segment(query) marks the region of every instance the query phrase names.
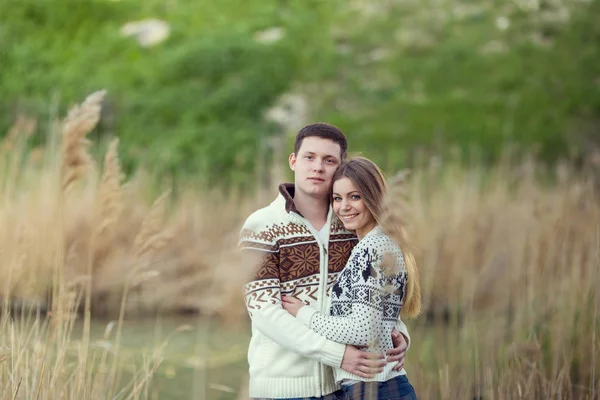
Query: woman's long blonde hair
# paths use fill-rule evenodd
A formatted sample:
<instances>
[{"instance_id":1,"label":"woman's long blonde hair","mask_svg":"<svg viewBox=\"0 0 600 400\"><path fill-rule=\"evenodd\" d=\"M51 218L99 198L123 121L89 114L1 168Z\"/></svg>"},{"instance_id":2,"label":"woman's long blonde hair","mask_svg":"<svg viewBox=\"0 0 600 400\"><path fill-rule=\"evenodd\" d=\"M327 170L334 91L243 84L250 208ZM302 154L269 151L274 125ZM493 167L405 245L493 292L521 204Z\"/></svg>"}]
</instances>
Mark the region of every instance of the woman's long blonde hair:
<instances>
[{"instance_id":1,"label":"woman's long blonde hair","mask_svg":"<svg viewBox=\"0 0 600 400\"><path fill-rule=\"evenodd\" d=\"M407 282L401 314L405 317L417 317L421 311L421 294L418 271L414 254L414 247L407 234L405 220L401 217L402 204L401 185L404 179L396 179L392 181L389 189L382 171L369 159L358 156L342 163L333 175L333 182L345 177L350 179L358 189L367 208L381 227L400 247L404 257L407 273Z\"/></svg>"}]
</instances>

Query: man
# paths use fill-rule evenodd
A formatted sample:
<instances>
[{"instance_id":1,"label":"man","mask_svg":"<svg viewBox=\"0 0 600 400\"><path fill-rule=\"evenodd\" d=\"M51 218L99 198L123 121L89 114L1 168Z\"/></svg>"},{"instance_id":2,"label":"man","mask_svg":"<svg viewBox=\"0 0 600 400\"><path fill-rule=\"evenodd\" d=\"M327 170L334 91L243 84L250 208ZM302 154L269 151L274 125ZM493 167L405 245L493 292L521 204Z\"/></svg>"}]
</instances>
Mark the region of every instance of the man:
<instances>
[{"instance_id":1,"label":"man","mask_svg":"<svg viewBox=\"0 0 600 400\"><path fill-rule=\"evenodd\" d=\"M362 377L370 377L379 372L386 362L398 362L394 369L402 369L407 343L408 333L402 321L398 321L396 328L402 335L394 331L394 349L389 351L386 360L381 356L361 351L355 347L334 342L317 334L286 312L281 305L281 295L291 295L324 313L329 313L328 295L339 273L344 267L357 238L334 217L329 201L333 173L346 156L348 144L343 133L335 126L320 123L306 126L298 132L289 164L294 173L294 184L282 184L279 188L280 194L270 205L251 214L240 233L240 248L246 252L250 260L259 260L250 282L245 287L246 306L252 320L252 334L248 355L250 370L249 395L253 398L284 399L298 398L335 399L340 386L334 381L332 367L338 367Z\"/></svg>"}]
</instances>

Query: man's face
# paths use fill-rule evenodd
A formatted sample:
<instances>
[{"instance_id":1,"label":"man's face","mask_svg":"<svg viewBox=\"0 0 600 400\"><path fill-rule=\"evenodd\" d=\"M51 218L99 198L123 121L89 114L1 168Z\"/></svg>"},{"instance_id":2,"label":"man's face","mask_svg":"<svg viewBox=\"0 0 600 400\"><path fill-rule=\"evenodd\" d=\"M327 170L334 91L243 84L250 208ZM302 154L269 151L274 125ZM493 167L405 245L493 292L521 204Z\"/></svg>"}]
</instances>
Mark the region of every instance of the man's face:
<instances>
[{"instance_id":1,"label":"man's face","mask_svg":"<svg viewBox=\"0 0 600 400\"><path fill-rule=\"evenodd\" d=\"M324 198L328 197L332 182L332 176L339 165L341 161L341 149L339 144L329 139L317 137L306 137L303 141L301 146L297 154L292 153L289 158L290 167L295 173L295 186L297 191L301 191L313 197Z\"/></svg>"}]
</instances>

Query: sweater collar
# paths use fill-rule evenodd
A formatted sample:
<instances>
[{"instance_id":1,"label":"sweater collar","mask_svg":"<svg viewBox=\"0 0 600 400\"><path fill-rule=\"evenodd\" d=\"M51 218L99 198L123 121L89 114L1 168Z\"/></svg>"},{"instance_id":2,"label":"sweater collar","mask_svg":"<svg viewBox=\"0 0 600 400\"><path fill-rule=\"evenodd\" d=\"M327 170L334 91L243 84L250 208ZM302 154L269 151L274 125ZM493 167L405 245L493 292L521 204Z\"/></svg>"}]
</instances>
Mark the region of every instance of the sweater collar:
<instances>
[{"instance_id":1,"label":"sweater collar","mask_svg":"<svg viewBox=\"0 0 600 400\"><path fill-rule=\"evenodd\" d=\"M285 201L285 209L287 213L293 212L303 217L302 213L298 211L295 205L294 201L295 189L295 185L292 183L283 183L279 185L279 191ZM329 210L328 215L333 211ZM329 222L329 217L328 220Z\"/></svg>"},{"instance_id":2,"label":"sweater collar","mask_svg":"<svg viewBox=\"0 0 600 400\"><path fill-rule=\"evenodd\" d=\"M279 185L279 192L283 197L285 201L285 209L287 213L294 212L302 216L302 215L296 208L293 198L295 194L295 187L293 183L283 183Z\"/></svg>"}]
</instances>

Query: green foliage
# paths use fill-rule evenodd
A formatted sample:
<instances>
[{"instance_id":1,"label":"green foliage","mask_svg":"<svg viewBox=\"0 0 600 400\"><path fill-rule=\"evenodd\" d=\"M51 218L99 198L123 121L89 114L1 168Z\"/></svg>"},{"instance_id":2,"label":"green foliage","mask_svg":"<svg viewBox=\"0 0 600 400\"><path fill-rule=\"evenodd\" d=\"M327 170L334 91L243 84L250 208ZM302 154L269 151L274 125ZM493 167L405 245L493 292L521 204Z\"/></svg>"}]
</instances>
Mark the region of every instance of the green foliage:
<instances>
[{"instance_id":1,"label":"green foliage","mask_svg":"<svg viewBox=\"0 0 600 400\"><path fill-rule=\"evenodd\" d=\"M338 64L343 66L334 83L339 89L321 107L320 119L334 121L353 133L353 149L364 151L391 168L414 162L414 149L422 149L431 154L445 155L456 146L468 159L488 163L497 160L508 146L527 152L537 152L544 160L551 161L587 151L581 144L582 135L600 149L600 103L599 76L600 47L593 45L600 37L600 27L591 16L600 12L600 2L570 8L570 22L543 22L562 12L543 1L539 12L524 12L509 6L499 7L487 2L451 3L446 7L409 4L391 8L360 28L345 32L343 38L346 47L353 49L348 55L340 56ZM497 19L503 16L511 23L505 31L497 28ZM593 121L594 126L587 131L580 130L582 121ZM344 98L343 112L333 106ZM362 65L356 63L357 55L363 58ZM462 6L467 17L459 18Z\"/></svg>"},{"instance_id":2,"label":"green foliage","mask_svg":"<svg viewBox=\"0 0 600 400\"><path fill-rule=\"evenodd\" d=\"M129 171L141 163L162 175L196 174L209 184L224 182L246 183L257 161L268 157L268 137L287 130L264 120L264 112L283 94L291 91L305 94L310 107L310 120L323 120L338 124L349 136L352 151L360 151L391 169L415 162L418 150L443 156L456 147L470 160L494 162L507 145L526 151L537 151L549 162L599 145L597 122L600 115L600 47L600 29L593 16L600 11L599 1L568 4L569 21L557 21L552 15L560 15L559 2L543 3L538 11L480 1L463 4L452 2L430 4L375 1L366 10L341 1L291 1L263 0L204 2L191 1L25 0L0 2L0 130L5 133L18 113L40 116L43 123L98 88L107 88L109 93L98 136L121 136L125 164ZM118 33L124 22L157 17L170 23L171 35L165 42L147 49ZM260 43L253 37L258 31L279 26L285 35L275 43ZM504 16L510 22L505 30L498 22Z\"/></svg>"}]
</instances>

